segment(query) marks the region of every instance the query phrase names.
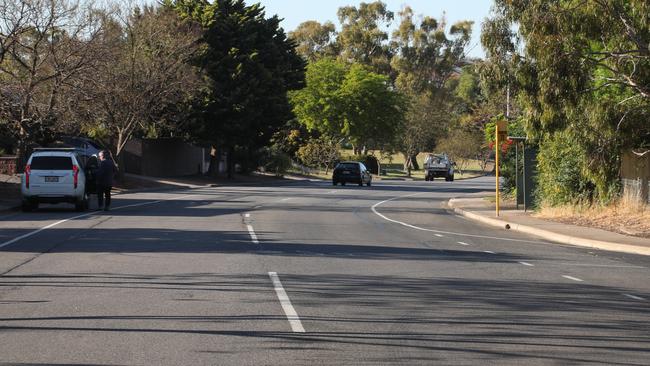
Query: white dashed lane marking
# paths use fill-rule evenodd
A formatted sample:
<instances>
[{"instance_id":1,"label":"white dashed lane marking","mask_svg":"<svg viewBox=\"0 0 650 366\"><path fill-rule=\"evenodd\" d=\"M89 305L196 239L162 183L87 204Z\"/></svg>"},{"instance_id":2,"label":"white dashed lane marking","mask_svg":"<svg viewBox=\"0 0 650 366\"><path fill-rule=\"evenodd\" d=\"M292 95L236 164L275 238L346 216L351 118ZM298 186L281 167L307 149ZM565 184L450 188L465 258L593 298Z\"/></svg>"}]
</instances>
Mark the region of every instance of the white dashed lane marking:
<instances>
[{"instance_id":1,"label":"white dashed lane marking","mask_svg":"<svg viewBox=\"0 0 650 366\"><path fill-rule=\"evenodd\" d=\"M638 296L630 294L622 294L625 296L632 299L643 301L645 301L645 298Z\"/></svg>"},{"instance_id":2,"label":"white dashed lane marking","mask_svg":"<svg viewBox=\"0 0 650 366\"><path fill-rule=\"evenodd\" d=\"M268 272L269 278L270 276L272 282L278 298L292 329L293 332L297 332L304 333L305 330L301 323L300 319L289 298L286 292L283 287L278 275L276 272Z\"/></svg>"},{"instance_id":3,"label":"white dashed lane marking","mask_svg":"<svg viewBox=\"0 0 650 366\"><path fill-rule=\"evenodd\" d=\"M574 281L579 282L583 282L583 280L578 278L566 275L564 275L561 277Z\"/></svg>"},{"instance_id":4,"label":"white dashed lane marking","mask_svg":"<svg viewBox=\"0 0 650 366\"><path fill-rule=\"evenodd\" d=\"M253 225L247 224L247 228L250 236L251 237L251 241L255 244L259 244L259 241L257 236L252 226Z\"/></svg>"}]
</instances>

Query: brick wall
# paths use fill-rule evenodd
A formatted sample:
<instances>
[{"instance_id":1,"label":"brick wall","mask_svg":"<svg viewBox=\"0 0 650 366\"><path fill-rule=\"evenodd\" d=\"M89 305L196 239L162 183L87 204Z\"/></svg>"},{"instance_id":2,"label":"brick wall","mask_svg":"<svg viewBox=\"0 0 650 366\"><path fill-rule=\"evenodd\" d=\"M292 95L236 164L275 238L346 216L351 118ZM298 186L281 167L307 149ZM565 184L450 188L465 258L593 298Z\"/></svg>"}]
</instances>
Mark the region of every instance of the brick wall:
<instances>
[{"instance_id":1,"label":"brick wall","mask_svg":"<svg viewBox=\"0 0 650 366\"><path fill-rule=\"evenodd\" d=\"M11 175L13 175L17 173L16 167L17 163L16 165L17 160L15 156L10 156L8 157L0 157L0 174Z\"/></svg>"}]
</instances>

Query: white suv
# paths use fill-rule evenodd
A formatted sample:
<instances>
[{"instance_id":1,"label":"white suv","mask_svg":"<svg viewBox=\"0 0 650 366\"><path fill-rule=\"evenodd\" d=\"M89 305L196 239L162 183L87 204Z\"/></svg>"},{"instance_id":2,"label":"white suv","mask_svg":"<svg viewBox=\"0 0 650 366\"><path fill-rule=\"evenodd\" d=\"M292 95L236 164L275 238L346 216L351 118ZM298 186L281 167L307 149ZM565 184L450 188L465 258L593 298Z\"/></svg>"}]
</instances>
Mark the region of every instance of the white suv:
<instances>
[{"instance_id":1,"label":"white suv","mask_svg":"<svg viewBox=\"0 0 650 366\"><path fill-rule=\"evenodd\" d=\"M86 190L86 177L82 161L73 149L35 149L28 161L21 182L22 205L23 211L30 211L38 207L39 203L56 203L65 202L75 204L76 211L82 211L88 208L89 200Z\"/></svg>"}]
</instances>

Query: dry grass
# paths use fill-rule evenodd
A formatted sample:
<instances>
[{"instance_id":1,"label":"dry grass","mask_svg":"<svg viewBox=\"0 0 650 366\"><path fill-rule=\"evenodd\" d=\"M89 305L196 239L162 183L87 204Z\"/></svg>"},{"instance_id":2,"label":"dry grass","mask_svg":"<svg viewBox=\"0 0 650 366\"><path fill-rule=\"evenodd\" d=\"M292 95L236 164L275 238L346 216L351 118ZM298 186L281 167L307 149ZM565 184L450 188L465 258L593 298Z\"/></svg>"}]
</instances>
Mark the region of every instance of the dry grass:
<instances>
[{"instance_id":1,"label":"dry grass","mask_svg":"<svg viewBox=\"0 0 650 366\"><path fill-rule=\"evenodd\" d=\"M617 202L606 206L567 205L558 207L543 207L534 215L538 217L588 227L595 227L632 236L650 238L650 206L641 204L636 201L628 199L622 199Z\"/></svg>"}]
</instances>

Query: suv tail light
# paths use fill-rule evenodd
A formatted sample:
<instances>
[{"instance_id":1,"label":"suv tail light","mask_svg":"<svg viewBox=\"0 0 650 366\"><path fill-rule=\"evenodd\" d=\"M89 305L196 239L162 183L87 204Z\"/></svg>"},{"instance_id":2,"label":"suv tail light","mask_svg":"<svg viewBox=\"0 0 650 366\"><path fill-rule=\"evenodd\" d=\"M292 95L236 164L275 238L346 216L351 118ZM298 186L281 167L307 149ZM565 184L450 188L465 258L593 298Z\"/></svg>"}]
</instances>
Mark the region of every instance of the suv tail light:
<instances>
[{"instance_id":1,"label":"suv tail light","mask_svg":"<svg viewBox=\"0 0 650 366\"><path fill-rule=\"evenodd\" d=\"M29 164L27 164L24 171L25 175L25 178L26 188L29 188L30 182L31 165Z\"/></svg>"},{"instance_id":2,"label":"suv tail light","mask_svg":"<svg viewBox=\"0 0 650 366\"><path fill-rule=\"evenodd\" d=\"M73 171L73 176L74 188L76 189L78 185L78 180L79 168L77 165L73 165L72 169Z\"/></svg>"}]
</instances>

